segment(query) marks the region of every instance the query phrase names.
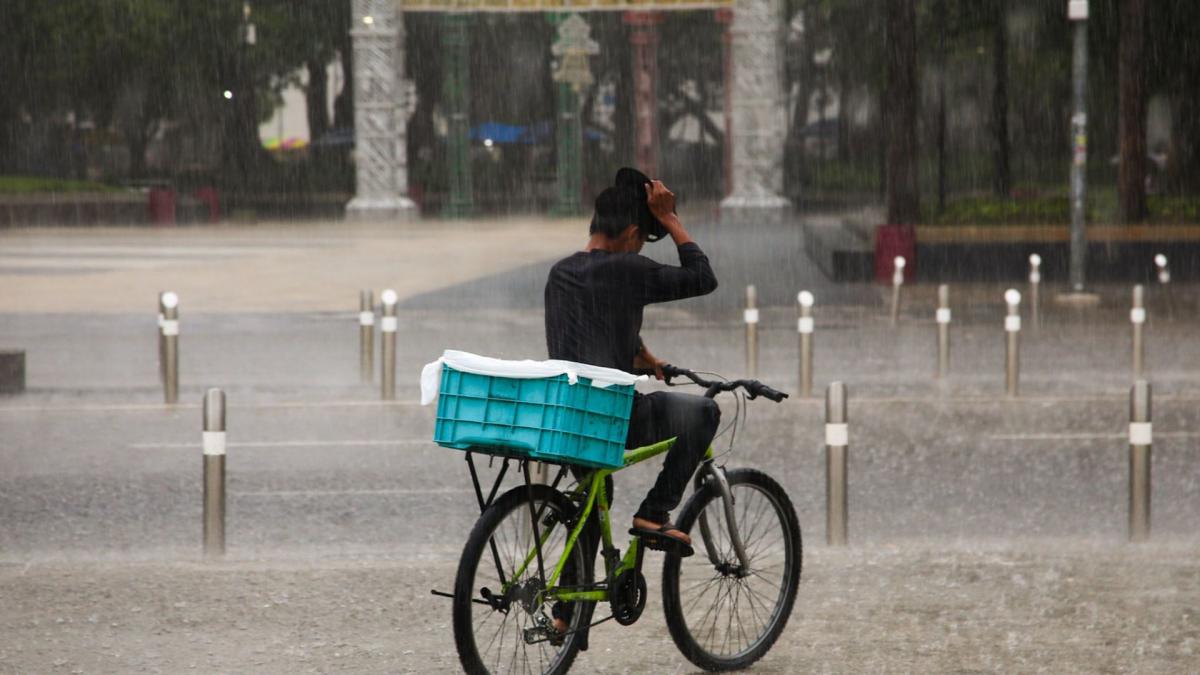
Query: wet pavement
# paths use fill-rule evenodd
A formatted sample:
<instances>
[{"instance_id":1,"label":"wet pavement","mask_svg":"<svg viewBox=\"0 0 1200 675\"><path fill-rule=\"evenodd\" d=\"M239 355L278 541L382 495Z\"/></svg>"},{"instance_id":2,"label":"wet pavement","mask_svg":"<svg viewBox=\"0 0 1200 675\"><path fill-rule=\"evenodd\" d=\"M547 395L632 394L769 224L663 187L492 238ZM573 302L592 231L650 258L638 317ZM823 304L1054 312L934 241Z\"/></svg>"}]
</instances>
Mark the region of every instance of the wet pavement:
<instances>
[{"instance_id":1,"label":"wet pavement","mask_svg":"<svg viewBox=\"0 0 1200 675\"><path fill-rule=\"evenodd\" d=\"M254 297L261 311L219 310L222 297L238 297L245 275L188 268L204 299L182 310L180 405L161 405L154 314L129 312L162 289L150 267L92 273L113 296L94 308L62 274L25 270L22 293L71 292L54 311L17 310L10 295L0 316L0 346L26 349L29 392L0 400L0 672L452 672L456 667L446 602L426 593L450 586L453 566L477 511L461 453L430 444L433 410L416 405L418 369L447 346L511 358L544 358L540 290L551 256L534 265L498 247L493 268L427 288L425 279L401 287L397 402L381 402L376 385L360 382L356 294L368 271L344 283L345 307L327 290L310 306L291 297ZM832 284L800 264L788 232L742 237L713 225L698 227L731 270L714 296L648 311L644 339L657 354L676 363L740 378L746 371L740 285L756 282L762 302L760 378L793 394L798 380L794 290L809 288L818 295L815 375L818 398L751 402L727 464L765 469L784 484L799 512L808 554L799 604L789 631L756 672L1190 672L1200 637L1200 455L1200 348L1194 286L1178 286L1169 308L1160 289L1151 288L1146 367L1154 388L1153 543L1127 545L1129 334L1128 287L1102 287L1102 307L1082 311L1056 306L1048 285L1039 328L1026 313L1020 397L1005 398L1002 285L955 285L951 376L937 382L932 286L906 288L900 327L887 325L888 288ZM200 395L211 385L229 393L228 562L200 563ZM823 387L838 378L850 389L850 549L824 546ZM665 635L652 574L652 607L635 629L602 629L577 672L692 672ZM627 519L655 473L649 466L620 475L614 512ZM276 286L312 283L295 259L273 267ZM436 239L449 249L486 236L487 227ZM315 266L346 267L343 261L300 257ZM722 405L727 423L736 411L730 398ZM625 650L630 635L645 651Z\"/></svg>"}]
</instances>

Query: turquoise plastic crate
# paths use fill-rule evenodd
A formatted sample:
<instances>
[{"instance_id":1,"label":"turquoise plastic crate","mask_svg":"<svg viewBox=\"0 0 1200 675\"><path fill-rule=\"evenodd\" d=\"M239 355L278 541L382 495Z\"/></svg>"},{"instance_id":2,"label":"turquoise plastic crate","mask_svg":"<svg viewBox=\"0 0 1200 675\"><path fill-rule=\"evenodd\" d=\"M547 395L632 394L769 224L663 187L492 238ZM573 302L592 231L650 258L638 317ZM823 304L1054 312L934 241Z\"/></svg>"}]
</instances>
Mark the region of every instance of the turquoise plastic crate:
<instances>
[{"instance_id":1,"label":"turquoise plastic crate","mask_svg":"<svg viewBox=\"0 0 1200 675\"><path fill-rule=\"evenodd\" d=\"M589 378L580 376L573 386L565 374L548 378L526 379L498 377L462 372L443 364L434 435L436 444L456 449L524 456L545 461L608 468L622 467L634 389L633 385L614 385L606 388L592 387Z\"/></svg>"}]
</instances>

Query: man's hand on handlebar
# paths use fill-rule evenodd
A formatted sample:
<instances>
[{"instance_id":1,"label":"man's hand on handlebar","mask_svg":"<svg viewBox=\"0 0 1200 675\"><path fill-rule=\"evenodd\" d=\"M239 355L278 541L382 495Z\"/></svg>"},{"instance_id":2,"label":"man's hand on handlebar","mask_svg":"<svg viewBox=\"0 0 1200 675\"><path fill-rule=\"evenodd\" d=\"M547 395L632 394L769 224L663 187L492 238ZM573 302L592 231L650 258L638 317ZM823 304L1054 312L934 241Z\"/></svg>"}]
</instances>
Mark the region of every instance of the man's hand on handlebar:
<instances>
[{"instance_id":1,"label":"man's hand on handlebar","mask_svg":"<svg viewBox=\"0 0 1200 675\"><path fill-rule=\"evenodd\" d=\"M646 371L645 374L652 375L659 380L664 380L665 375L663 369L667 364L653 355L643 343L639 352L635 355L634 362L635 372L640 371Z\"/></svg>"}]
</instances>

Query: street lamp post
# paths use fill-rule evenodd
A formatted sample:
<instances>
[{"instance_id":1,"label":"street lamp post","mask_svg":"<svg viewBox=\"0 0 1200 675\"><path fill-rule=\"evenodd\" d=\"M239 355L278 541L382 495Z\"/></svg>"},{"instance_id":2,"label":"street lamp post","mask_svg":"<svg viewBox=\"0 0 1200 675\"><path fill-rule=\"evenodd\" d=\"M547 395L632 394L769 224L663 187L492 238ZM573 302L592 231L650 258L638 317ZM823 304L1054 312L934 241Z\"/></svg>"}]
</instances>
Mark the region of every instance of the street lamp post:
<instances>
[{"instance_id":1,"label":"street lamp post","mask_svg":"<svg viewBox=\"0 0 1200 675\"><path fill-rule=\"evenodd\" d=\"M1071 133L1073 148L1070 181L1071 218L1069 275L1071 288L1074 293L1083 293L1085 284L1086 248L1085 226L1087 142L1086 87L1087 69L1087 22L1089 10L1089 0L1068 0L1068 19L1074 22L1073 88L1074 106L1071 122Z\"/></svg>"}]
</instances>

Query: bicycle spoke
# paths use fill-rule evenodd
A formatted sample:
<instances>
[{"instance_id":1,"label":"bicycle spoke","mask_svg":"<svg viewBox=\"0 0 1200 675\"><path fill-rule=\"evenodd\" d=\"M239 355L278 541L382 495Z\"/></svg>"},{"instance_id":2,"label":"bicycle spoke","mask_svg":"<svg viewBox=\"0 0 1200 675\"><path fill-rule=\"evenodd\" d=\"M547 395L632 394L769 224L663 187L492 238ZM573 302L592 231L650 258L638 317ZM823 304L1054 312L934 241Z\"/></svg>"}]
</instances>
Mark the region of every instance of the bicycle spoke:
<instances>
[{"instance_id":1,"label":"bicycle spoke","mask_svg":"<svg viewBox=\"0 0 1200 675\"><path fill-rule=\"evenodd\" d=\"M732 661L760 647L762 639L775 639L777 622L788 591L787 573L799 561L794 559L792 535L785 515L776 499L756 484L740 482L730 485L736 504L732 514L727 514L720 496L714 494L701 509L709 527L705 543L718 557L718 562L736 567L743 561L737 556L730 526L736 526L745 558L744 577L729 572L713 574L713 567L705 555L681 562L675 582L681 618L696 646L721 662Z\"/></svg>"}]
</instances>

